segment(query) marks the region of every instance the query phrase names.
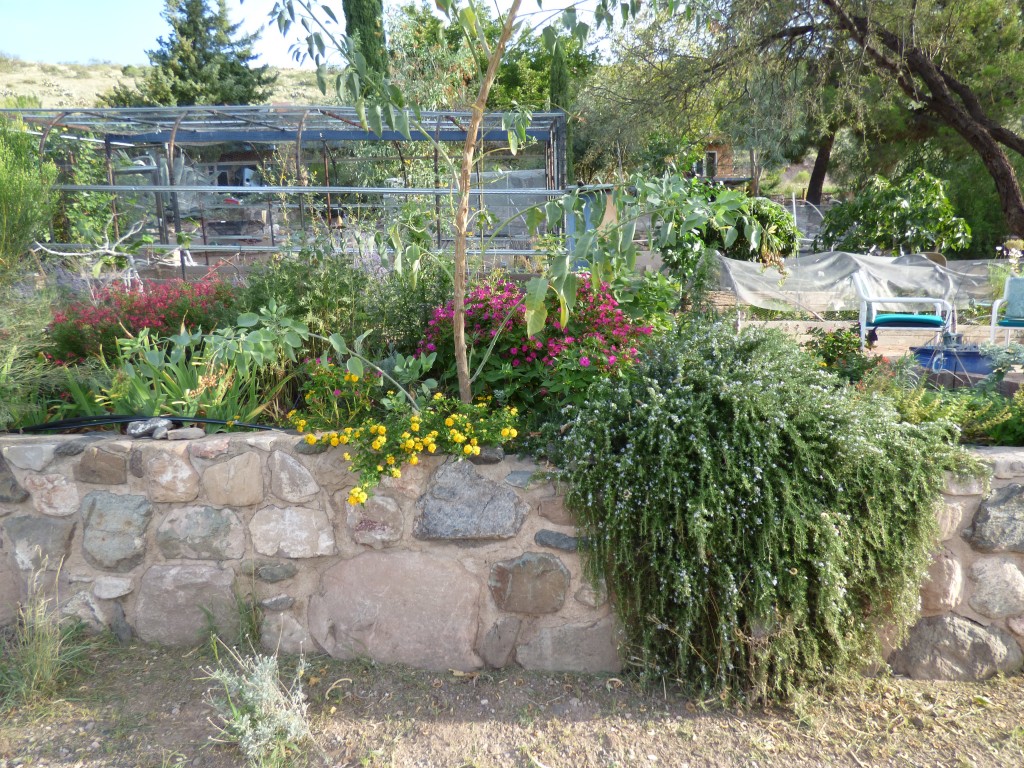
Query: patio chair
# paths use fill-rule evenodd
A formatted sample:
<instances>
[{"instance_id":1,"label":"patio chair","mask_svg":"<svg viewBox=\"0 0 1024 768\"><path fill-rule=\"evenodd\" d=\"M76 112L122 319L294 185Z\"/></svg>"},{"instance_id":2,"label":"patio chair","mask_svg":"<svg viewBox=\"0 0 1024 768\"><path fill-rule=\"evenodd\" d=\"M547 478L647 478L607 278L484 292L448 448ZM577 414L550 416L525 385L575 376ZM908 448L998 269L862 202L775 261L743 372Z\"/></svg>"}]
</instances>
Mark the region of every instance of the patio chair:
<instances>
[{"instance_id":1,"label":"patio chair","mask_svg":"<svg viewBox=\"0 0 1024 768\"><path fill-rule=\"evenodd\" d=\"M990 330L990 341L994 344L996 335L996 327L1006 328L1006 343L1009 344L1010 328L1024 328L1024 277L1008 276L1005 281L1003 295L993 303ZM1005 310L1000 317L1000 309L1005 306Z\"/></svg>"},{"instance_id":2,"label":"patio chair","mask_svg":"<svg viewBox=\"0 0 1024 768\"><path fill-rule=\"evenodd\" d=\"M873 338L877 336L877 330L882 328L901 329L932 329L938 339L942 333L956 330L956 312L952 304L944 299L915 296L884 297L871 295L863 275L856 271L851 277L860 301L859 323L861 348L864 348L869 330ZM902 305L922 305L931 306L933 313L907 313L903 312L879 313L876 307L881 304Z\"/></svg>"}]
</instances>

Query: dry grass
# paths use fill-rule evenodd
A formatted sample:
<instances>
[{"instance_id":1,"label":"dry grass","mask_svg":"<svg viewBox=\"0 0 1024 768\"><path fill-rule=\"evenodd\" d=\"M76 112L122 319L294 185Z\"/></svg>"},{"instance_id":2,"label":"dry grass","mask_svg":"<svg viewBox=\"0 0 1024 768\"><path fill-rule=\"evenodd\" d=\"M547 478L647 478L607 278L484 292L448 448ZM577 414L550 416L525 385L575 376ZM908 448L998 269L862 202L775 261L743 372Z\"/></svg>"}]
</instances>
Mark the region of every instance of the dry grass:
<instances>
[{"instance_id":1,"label":"dry grass","mask_svg":"<svg viewBox=\"0 0 1024 768\"><path fill-rule=\"evenodd\" d=\"M688 699L670 687L646 691L624 678L500 671L472 675L424 672L357 662L308 657L305 681L317 746L296 759L295 765L427 767L472 766L479 768L576 768L580 766L749 766L789 768L796 766L1024 766L1024 678L1017 677L974 684L927 682L886 679L854 681L821 700L808 700L793 708L744 711ZM193 653L138 646L95 652L96 673L60 701L13 713L0 726L0 765L75 765L84 768L175 765L226 768L243 763L238 750L209 741L217 733L203 695L210 682L201 680L204 660ZM286 677L294 665L284 662Z\"/></svg>"},{"instance_id":2,"label":"dry grass","mask_svg":"<svg viewBox=\"0 0 1024 768\"><path fill-rule=\"evenodd\" d=\"M28 62L0 53L0 100L16 96L34 96L40 99L43 107L51 108L66 107L96 107L98 95L111 89L119 82L133 85L144 69L139 67L124 67L107 62L86 65L74 64L49 64ZM326 98L319 92L312 72L296 69L278 70L279 77L269 103L323 103Z\"/></svg>"}]
</instances>

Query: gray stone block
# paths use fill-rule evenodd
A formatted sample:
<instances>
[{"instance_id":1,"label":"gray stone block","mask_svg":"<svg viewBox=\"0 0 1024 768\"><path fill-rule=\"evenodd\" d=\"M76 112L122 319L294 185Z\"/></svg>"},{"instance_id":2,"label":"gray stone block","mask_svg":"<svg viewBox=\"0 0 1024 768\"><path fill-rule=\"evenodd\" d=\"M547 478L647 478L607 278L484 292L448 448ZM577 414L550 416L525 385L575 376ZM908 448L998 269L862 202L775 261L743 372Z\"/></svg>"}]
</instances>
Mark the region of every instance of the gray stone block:
<instances>
[{"instance_id":1,"label":"gray stone block","mask_svg":"<svg viewBox=\"0 0 1024 768\"><path fill-rule=\"evenodd\" d=\"M287 561L259 560L247 560L242 562L241 573L247 577L254 578L267 583L275 583L292 578L297 574L298 568L294 563Z\"/></svg>"},{"instance_id":2,"label":"gray stone block","mask_svg":"<svg viewBox=\"0 0 1024 768\"><path fill-rule=\"evenodd\" d=\"M557 672L596 673L615 673L621 670L621 662L618 651L619 633L614 619L609 616L593 622L582 624L569 624L539 629L529 641L519 646L516 651L516 659L525 669Z\"/></svg>"},{"instance_id":3,"label":"gray stone block","mask_svg":"<svg viewBox=\"0 0 1024 768\"><path fill-rule=\"evenodd\" d=\"M23 515L5 519L2 524L6 537L10 543L16 565L19 570L27 572L39 570L44 567L48 570L56 570L67 554L74 528L74 522L68 519L59 519L29 515Z\"/></svg>"},{"instance_id":4,"label":"gray stone block","mask_svg":"<svg viewBox=\"0 0 1024 768\"><path fill-rule=\"evenodd\" d=\"M82 502L81 513L84 521L83 538L83 548L86 559L95 567L121 572L129 571L143 561L146 547L145 533L152 515L152 506L146 497L135 495L119 495L104 491L94 491L86 495Z\"/></svg>"},{"instance_id":5,"label":"gray stone block","mask_svg":"<svg viewBox=\"0 0 1024 768\"><path fill-rule=\"evenodd\" d=\"M98 446L93 445L86 449L74 470L74 475L77 480L87 483L101 485L115 485L124 484L127 480L127 464L125 456L105 450Z\"/></svg>"},{"instance_id":6,"label":"gray stone block","mask_svg":"<svg viewBox=\"0 0 1024 768\"><path fill-rule=\"evenodd\" d=\"M895 672L916 679L928 679L973 681L986 679L998 673L1012 674L1024 667L1024 655L1016 641L1007 633L995 627L985 627L955 615L945 615L920 619L912 629L905 645L890 655L889 662Z\"/></svg>"},{"instance_id":7,"label":"gray stone block","mask_svg":"<svg viewBox=\"0 0 1024 768\"><path fill-rule=\"evenodd\" d=\"M243 556L245 548L245 537L243 524L235 513L228 509L219 509L208 506L190 506L175 509L166 516L157 529L156 542L161 554L168 559L180 558L214 560L237 559Z\"/></svg>"},{"instance_id":8,"label":"gray stone block","mask_svg":"<svg viewBox=\"0 0 1024 768\"><path fill-rule=\"evenodd\" d=\"M231 643L239 633L239 617L233 590L233 572L206 564L188 564L184 565L154 565L147 570L141 579L135 613L135 630L143 641L178 646L197 645L211 626Z\"/></svg>"},{"instance_id":9,"label":"gray stone block","mask_svg":"<svg viewBox=\"0 0 1024 768\"><path fill-rule=\"evenodd\" d=\"M487 540L511 538L519 532L529 510L528 505L509 489L479 475L472 464L462 461L452 461L443 465L436 473L433 486L416 502L420 513L414 526L414 537L425 540Z\"/></svg>"},{"instance_id":10,"label":"gray stone block","mask_svg":"<svg viewBox=\"0 0 1024 768\"><path fill-rule=\"evenodd\" d=\"M1011 484L995 492L979 506L971 525L963 531L962 536L974 549L984 552L996 552L1001 551L1024 552L1024 485Z\"/></svg>"},{"instance_id":11,"label":"gray stone block","mask_svg":"<svg viewBox=\"0 0 1024 768\"><path fill-rule=\"evenodd\" d=\"M563 551L572 552L576 552L578 548L579 542L578 538L561 532L557 532L549 529L540 529L535 535L534 540L538 545Z\"/></svg>"},{"instance_id":12,"label":"gray stone block","mask_svg":"<svg viewBox=\"0 0 1024 768\"><path fill-rule=\"evenodd\" d=\"M523 621L517 617L506 616L498 619L495 624L491 626L478 645L477 652L487 666L495 669L505 667L509 662L518 638Z\"/></svg>"},{"instance_id":13,"label":"gray stone block","mask_svg":"<svg viewBox=\"0 0 1024 768\"><path fill-rule=\"evenodd\" d=\"M28 499L29 494L18 482L10 468L2 457L0 457L0 503L18 504ZM4 512L0 510L0 517Z\"/></svg>"}]
</instances>

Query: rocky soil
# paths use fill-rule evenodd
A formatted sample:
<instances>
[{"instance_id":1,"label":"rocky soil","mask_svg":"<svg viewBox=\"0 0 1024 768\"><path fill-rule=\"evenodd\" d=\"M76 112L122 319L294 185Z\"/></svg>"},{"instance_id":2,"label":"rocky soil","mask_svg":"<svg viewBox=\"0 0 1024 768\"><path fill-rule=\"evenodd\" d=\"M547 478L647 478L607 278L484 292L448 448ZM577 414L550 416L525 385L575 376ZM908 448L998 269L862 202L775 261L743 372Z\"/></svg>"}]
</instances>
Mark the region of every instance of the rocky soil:
<instances>
[{"instance_id":1,"label":"rocky soil","mask_svg":"<svg viewBox=\"0 0 1024 768\"><path fill-rule=\"evenodd\" d=\"M759 766L1012 766L1024 764L1024 678L1019 676L980 683L919 682L893 678L852 681L832 693L785 708L743 710L688 698L671 684L644 689L627 677L529 673L513 670L475 674L423 671L314 657L307 659L306 685L316 741L292 762L301 766L491 767L562 768L585 766ZM214 661L204 650L185 652L135 644L125 648L107 646L92 654L95 672L76 681L59 700L8 713L0 723L0 768L21 766L234 768L245 763L235 747L216 742L215 713L207 701L211 682L202 678Z\"/></svg>"}]
</instances>

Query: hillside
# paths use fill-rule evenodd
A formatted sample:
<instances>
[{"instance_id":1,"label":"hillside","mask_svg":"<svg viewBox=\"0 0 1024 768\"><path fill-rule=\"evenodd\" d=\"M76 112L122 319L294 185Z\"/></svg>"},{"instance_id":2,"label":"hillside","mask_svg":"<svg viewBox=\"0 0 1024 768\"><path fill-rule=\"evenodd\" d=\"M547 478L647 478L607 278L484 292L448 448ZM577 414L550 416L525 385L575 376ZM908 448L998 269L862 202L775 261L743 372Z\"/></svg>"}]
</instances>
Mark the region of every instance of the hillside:
<instances>
[{"instance_id":1,"label":"hillside","mask_svg":"<svg viewBox=\"0 0 1024 768\"><path fill-rule=\"evenodd\" d=\"M98 95L113 88L119 81L132 84L145 71L143 67L122 67L108 62L85 65L75 64L50 64L30 62L0 54L0 100L18 96L33 96L40 99L43 107L51 108L96 106ZM312 71L296 69L276 70L279 75L270 102L305 104L322 103L327 99L318 91Z\"/></svg>"}]
</instances>

